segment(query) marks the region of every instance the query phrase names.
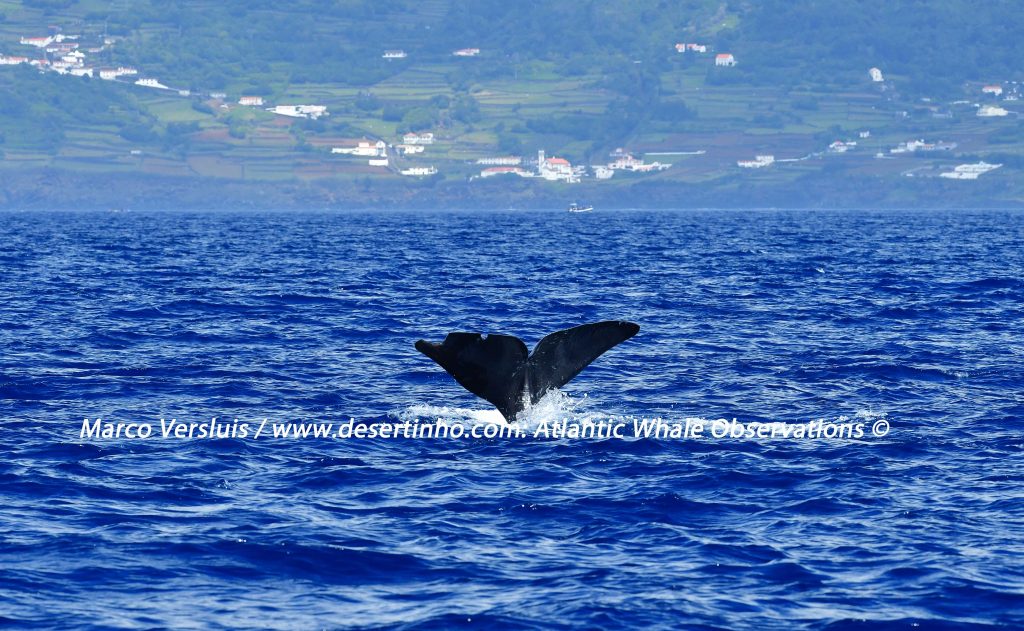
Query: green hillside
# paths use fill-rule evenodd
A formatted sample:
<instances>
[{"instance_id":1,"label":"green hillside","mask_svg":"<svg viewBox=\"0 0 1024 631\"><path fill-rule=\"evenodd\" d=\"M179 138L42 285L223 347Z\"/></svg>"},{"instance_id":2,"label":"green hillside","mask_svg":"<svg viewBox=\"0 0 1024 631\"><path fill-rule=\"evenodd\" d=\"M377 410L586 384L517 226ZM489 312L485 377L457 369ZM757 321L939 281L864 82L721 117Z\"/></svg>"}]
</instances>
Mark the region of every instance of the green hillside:
<instances>
[{"instance_id":1,"label":"green hillside","mask_svg":"<svg viewBox=\"0 0 1024 631\"><path fill-rule=\"evenodd\" d=\"M620 146L642 159L672 163L670 170L620 174L592 185L627 187L641 181L713 186L797 182L809 175L876 178L931 177L969 160L996 161L1004 166L984 178L1013 178L1024 157L1024 130L1013 100L1024 80L1024 13L1007 0L978 5L962 0L902 3L878 1L748 2L637 0L627 3L592 0L568 3L441 0L251 2L88 0L0 1L0 54L38 58L43 51L18 43L25 36L73 35L94 69L132 66L140 74L111 81L41 72L24 64L0 67L0 150L3 169L54 167L75 171L262 180L401 181L400 169L435 166L437 180L462 183L481 172L474 159L509 154L532 156L539 149L584 165L606 164L609 152ZM420 154L392 157L386 169L330 149L366 137L397 143L406 131L434 132L437 142ZM315 120L286 118L264 108L290 104L324 104L331 115ZM952 150L890 153L900 143L916 139L955 146ZM777 158L769 169L740 169L736 163L767 153ZM157 79L167 90L132 85L139 76ZM707 51L677 53L676 43L701 43ZM715 54L732 53L736 67L716 67ZM1003 107L1006 116L978 117L981 106ZM263 97L264 107L239 106L242 95ZM451 53L462 48L479 48L479 55L462 58ZM836 140L856 142L840 152L827 149ZM999 84L1003 95L983 94L981 87ZM871 66L885 73L884 83L870 80ZM383 59L385 50L402 50L404 58Z\"/></svg>"}]
</instances>

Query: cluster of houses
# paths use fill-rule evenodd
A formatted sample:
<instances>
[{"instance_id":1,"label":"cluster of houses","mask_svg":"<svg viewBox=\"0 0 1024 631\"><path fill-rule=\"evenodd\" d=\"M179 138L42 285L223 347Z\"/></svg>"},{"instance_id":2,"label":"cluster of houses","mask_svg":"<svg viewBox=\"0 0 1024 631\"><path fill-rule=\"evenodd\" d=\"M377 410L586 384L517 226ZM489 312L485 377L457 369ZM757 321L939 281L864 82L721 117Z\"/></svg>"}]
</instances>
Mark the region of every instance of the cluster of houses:
<instances>
[{"instance_id":1,"label":"cluster of houses","mask_svg":"<svg viewBox=\"0 0 1024 631\"><path fill-rule=\"evenodd\" d=\"M53 35L42 37L21 37L19 41L23 45L39 48L45 55L39 59L0 55L0 65L14 65L24 63L37 67L42 71L48 71L63 75L97 78L109 81L132 79L138 77L139 71L131 66L101 67L91 65L88 61L88 54L100 53L115 43L115 38L104 38L102 44L91 46L82 46L79 40L81 36L58 33ZM171 89L152 78L138 78L133 81L137 85L162 89Z\"/></svg>"},{"instance_id":2,"label":"cluster of houses","mask_svg":"<svg viewBox=\"0 0 1024 631\"><path fill-rule=\"evenodd\" d=\"M478 177L485 178L501 175L513 175L529 178L540 178L550 181L562 181L568 183L577 183L589 174L585 166L573 166L567 159L559 157L548 157L542 149L538 152L536 161L531 161L532 170L523 168L523 159L518 156L491 157L478 159L475 164L486 167L480 173ZM624 171L644 173L663 170L672 166L658 162L648 163L619 148L609 155L614 159L606 165L595 165L591 167L595 178L601 180L611 178L616 171Z\"/></svg>"},{"instance_id":3,"label":"cluster of houses","mask_svg":"<svg viewBox=\"0 0 1024 631\"><path fill-rule=\"evenodd\" d=\"M154 77L140 77L137 69L129 66L97 67L89 64L87 54L99 53L114 45L116 40L107 36L99 46L82 46L79 35L56 34L40 37L20 37L20 44L40 49L45 55L39 59L31 59L27 57L0 55L0 65L10 65L29 64L42 70L75 76L82 76L109 81L129 82L142 87L173 91L174 89L164 84ZM286 117L316 119L329 114L324 105L280 105L266 109L272 113ZM242 96L238 101L238 105L262 107L265 100L259 96ZM187 97L192 96L190 90L175 90L179 96ZM222 100L226 98L225 93L211 93L209 97Z\"/></svg>"},{"instance_id":4,"label":"cluster of houses","mask_svg":"<svg viewBox=\"0 0 1024 631\"><path fill-rule=\"evenodd\" d=\"M708 52L708 45L696 43L686 43L684 42L675 44L675 49L679 54L694 53L704 54ZM735 67L738 63L734 55L730 53L717 53L714 62L716 67Z\"/></svg>"},{"instance_id":5,"label":"cluster of houses","mask_svg":"<svg viewBox=\"0 0 1024 631\"><path fill-rule=\"evenodd\" d=\"M343 146L332 147L331 154L348 155L367 158L367 165L378 167L391 167L389 148L405 156L423 153L426 145L431 145L435 142L434 134L430 132L422 133L408 133L403 136L401 143L390 145L383 140L362 139L353 141ZM399 170L402 175L411 176L429 176L437 173L437 169L433 167L415 166Z\"/></svg>"},{"instance_id":6,"label":"cluster of houses","mask_svg":"<svg viewBox=\"0 0 1024 631\"><path fill-rule=\"evenodd\" d=\"M507 156L485 157L476 160L475 164L483 168L474 178L489 178L497 176L510 175L526 178L537 178L568 183L578 183L589 174L586 166L575 166L568 160L562 157L547 155L544 150L539 150L536 159L527 162L520 156ZM331 149L332 154L348 155L366 158L369 166L391 167L389 150L405 155L422 153L426 146L434 143L434 134L427 132L404 134L401 144L390 145L383 140L360 139ZM647 163L620 148L610 154L613 160L606 165L593 166L596 179L609 179L617 170L643 173L668 169L671 165L658 162ZM404 175L432 175L438 172L432 167L413 167L398 171Z\"/></svg>"},{"instance_id":7,"label":"cluster of houses","mask_svg":"<svg viewBox=\"0 0 1024 631\"><path fill-rule=\"evenodd\" d=\"M854 140L835 140L828 146L827 151L834 154L842 154L857 148L858 146L858 142ZM871 134L869 130L858 131L859 139L865 139L870 138ZM819 154L811 154L815 156Z\"/></svg>"},{"instance_id":8,"label":"cluster of houses","mask_svg":"<svg viewBox=\"0 0 1024 631\"><path fill-rule=\"evenodd\" d=\"M163 90L174 90L153 77L142 77L136 68L127 66L101 67L88 63L88 55L101 52L115 44L115 39L104 37L101 44L84 46L78 36L57 32L43 37L21 37L20 44L43 51L42 58L0 55L0 65L28 64L41 70L76 76L97 77L102 80L127 82L138 86ZM397 169L392 165L391 154L409 157L425 153L426 147L435 143L434 134L428 133L405 133L400 143L390 144L378 139L359 139L331 149L331 153L365 158L369 166L384 167L406 176L430 176L439 172L432 166L413 166ZM535 160L526 161L521 156L504 156L481 158L475 163L483 169L475 177L486 178L503 175L576 183L588 175L588 167L572 165L566 158L547 155L540 149ZM973 103L977 117L1004 117L1013 113L992 101L1016 101L1024 96L1020 86L1012 82L981 85L982 103ZM648 163L619 148L610 154L611 160L604 165L590 165L595 179L611 179L617 171L645 173L668 169L673 165L656 162ZM274 105L265 110L283 117L315 120L330 115L325 105ZM919 139L902 142L887 151L892 155L948 151L958 147L954 142L929 142ZM939 175L943 178L973 180L1003 165L981 162L974 164L963 164ZM749 160L736 161L739 168L756 169L768 167L778 162L772 154L760 154ZM674 45L678 54L708 54L710 45L693 42L681 42ZM851 140L837 140L828 145L828 153L841 154L857 148L858 142ZM739 63L732 53L722 52L714 55L714 66L719 67L735 67ZM242 95L237 102L240 106L265 107L262 96ZM409 56L403 49L383 50L382 58L389 60L405 59ZM480 48L459 48L450 54L455 57L479 57ZM871 67L867 73L874 84L885 84L885 76L879 67ZM224 102L228 95L214 92L208 96ZM190 96L189 90L177 90L179 96ZM867 138L871 133L861 131L860 138ZM807 158L777 160L783 163ZM806 157L823 155L819 152Z\"/></svg>"},{"instance_id":9,"label":"cluster of houses","mask_svg":"<svg viewBox=\"0 0 1024 631\"><path fill-rule=\"evenodd\" d=\"M166 90L172 89L153 77L139 77L139 70L129 66L107 67L97 67L89 63L87 54L101 53L116 42L114 38L106 37L101 44L93 46L81 46L80 36L57 33L52 35L41 37L20 37L20 44L40 49L45 55L39 59L30 59L26 57L0 55L0 65L15 65L25 63L46 71L55 72L59 74L95 78L110 81L132 81L135 85ZM180 95L189 96L188 90L178 90Z\"/></svg>"},{"instance_id":10,"label":"cluster of houses","mask_svg":"<svg viewBox=\"0 0 1024 631\"><path fill-rule=\"evenodd\" d=\"M637 158L622 148L617 148L608 155L612 160L604 165L598 165L593 167L596 179L602 180L612 178L616 171L639 173L646 173L660 171L670 168L672 164L662 163L657 161L650 163L641 158Z\"/></svg>"},{"instance_id":11,"label":"cluster of houses","mask_svg":"<svg viewBox=\"0 0 1024 631\"><path fill-rule=\"evenodd\" d=\"M890 149L889 154L900 154L922 152L927 152L950 151L954 149L958 146L956 142L944 142L940 141L932 143L919 139L899 143L896 147Z\"/></svg>"},{"instance_id":12,"label":"cluster of houses","mask_svg":"<svg viewBox=\"0 0 1024 631\"><path fill-rule=\"evenodd\" d=\"M1000 83L983 85L980 92L985 96L997 100L1001 100L1007 102L1014 102L1020 100L1022 96L1021 87L1017 82L1011 81L1005 85ZM985 118L1000 117L1005 117L1013 113L1002 106L989 103L975 103L972 105L976 108L976 116ZM955 104L969 103L969 101L960 101Z\"/></svg>"},{"instance_id":13,"label":"cluster of houses","mask_svg":"<svg viewBox=\"0 0 1024 631\"><path fill-rule=\"evenodd\" d=\"M481 159L478 163L483 165L492 164L496 165L483 169L477 177L486 178L501 175L515 175L526 178L540 178L550 181L562 181L568 183L578 183L585 174L585 167L574 167L567 159L559 157L547 157L544 150L539 150L533 171L521 168L522 159L514 156Z\"/></svg>"},{"instance_id":14,"label":"cluster of houses","mask_svg":"<svg viewBox=\"0 0 1024 631\"><path fill-rule=\"evenodd\" d=\"M689 52L698 53L707 53L708 46L704 44L692 43L677 43L675 46L675 50L680 54Z\"/></svg>"}]
</instances>

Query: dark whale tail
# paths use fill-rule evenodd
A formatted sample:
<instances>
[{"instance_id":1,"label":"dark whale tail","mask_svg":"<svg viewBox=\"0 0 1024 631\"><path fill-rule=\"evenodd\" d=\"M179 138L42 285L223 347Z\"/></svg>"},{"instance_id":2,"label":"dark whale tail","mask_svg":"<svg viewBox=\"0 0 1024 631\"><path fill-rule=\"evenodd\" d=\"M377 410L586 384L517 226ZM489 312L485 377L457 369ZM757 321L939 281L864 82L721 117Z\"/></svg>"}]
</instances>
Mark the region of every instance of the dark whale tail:
<instances>
[{"instance_id":1,"label":"dark whale tail","mask_svg":"<svg viewBox=\"0 0 1024 631\"><path fill-rule=\"evenodd\" d=\"M467 390L493 404L510 423L527 405L537 403L549 390L563 386L606 351L636 334L639 330L638 324L622 321L606 321L583 325L553 333L541 339L531 355L521 340L513 336L455 332L449 334L441 344L419 340L415 345L417 349L437 363Z\"/></svg>"}]
</instances>

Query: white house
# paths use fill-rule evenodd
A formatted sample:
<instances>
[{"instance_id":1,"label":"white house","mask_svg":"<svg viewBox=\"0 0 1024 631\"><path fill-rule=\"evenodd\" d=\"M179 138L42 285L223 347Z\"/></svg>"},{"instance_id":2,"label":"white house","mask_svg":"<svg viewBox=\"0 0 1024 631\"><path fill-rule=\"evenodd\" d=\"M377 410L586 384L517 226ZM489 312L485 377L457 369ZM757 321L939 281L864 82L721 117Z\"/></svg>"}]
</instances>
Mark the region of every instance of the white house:
<instances>
[{"instance_id":1,"label":"white house","mask_svg":"<svg viewBox=\"0 0 1024 631\"><path fill-rule=\"evenodd\" d=\"M24 63L28 63L29 59L26 57L22 57L8 56L0 55L0 65L16 65Z\"/></svg>"},{"instance_id":2,"label":"white house","mask_svg":"<svg viewBox=\"0 0 1024 631\"><path fill-rule=\"evenodd\" d=\"M386 157L387 153L387 144L382 140L373 141L371 140L361 140L353 147L334 147L331 151L332 154L344 154L360 156L377 157Z\"/></svg>"},{"instance_id":3,"label":"white house","mask_svg":"<svg viewBox=\"0 0 1024 631\"><path fill-rule=\"evenodd\" d=\"M872 81L878 83L884 82L884 78L881 70L877 67L869 68L869 74Z\"/></svg>"},{"instance_id":4,"label":"white house","mask_svg":"<svg viewBox=\"0 0 1024 631\"><path fill-rule=\"evenodd\" d=\"M398 144L393 147L401 154L408 155L422 153L425 151L425 146L421 145Z\"/></svg>"},{"instance_id":5,"label":"white house","mask_svg":"<svg viewBox=\"0 0 1024 631\"><path fill-rule=\"evenodd\" d=\"M408 133L403 136L403 143L411 145L426 145L434 143L434 134L430 132L426 132L424 133Z\"/></svg>"},{"instance_id":6,"label":"white house","mask_svg":"<svg viewBox=\"0 0 1024 631\"><path fill-rule=\"evenodd\" d=\"M132 67L121 66L117 68L117 72L119 76L134 76L138 74L138 70Z\"/></svg>"},{"instance_id":7,"label":"white house","mask_svg":"<svg viewBox=\"0 0 1024 631\"><path fill-rule=\"evenodd\" d=\"M775 162L775 157L772 155L763 154L761 155L757 155L754 160L742 160L737 162L737 166L744 168L761 168L769 166Z\"/></svg>"},{"instance_id":8,"label":"white house","mask_svg":"<svg viewBox=\"0 0 1024 631\"><path fill-rule=\"evenodd\" d=\"M34 46L40 48L45 48L55 41L53 37L20 37L20 44Z\"/></svg>"},{"instance_id":9,"label":"white house","mask_svg":"<svg viewBox=\"0 0 1024 631\"><path fill-rule=\"evenodd\" d=\"M479 48L464 48L456 50L452 53L454 56L467 57L472 57L477 56L481 53Z\"/></svg>"},{"instance_id":10,"label":"white house","mask_svg":"<svg viewBox=\"0 0 1024 631\"><path fill-rule=\"evenodd\" d=\"M402 59L407 57L407 54L402 50L385 50L382 56L385 59Z\"/></svg>"},{"instance_id":11,"label":"white house","mask_svg":"<svg viewBox=\"0 0 1024 631\"><path fill-rule=\"evenodd\" d=\"M135 85L160 89L171 89L168 86L161 84L157 79L153 78L141 78L135 82Z\"/></svg>"},{"instance_id":12,"label":"white house","mask_svg":"<svg viewBox=\"0 0 1024 631\"><path fill-rule=\"evenodd\" d=\"M376 166L387 167L389 164L389 160L386 156L381 158L371 158L367 161L369 166Z\"/></svg>"},{"instance_id":13,"label":"white house","mask_svg":"<svg viewBox=\"0 0 1024 631\"><path fill-rule=\"evenodd\" d=\"M430 176L437 173L437 169L432 166L428 167L411 167L400 171L402 175L411 176Z\"/></svg>"},{"instance_id":14,"label":"white house","mask_svg":"<svg viewBox=\"0 0 1024 631\"><path fill-rule=\"evenodd\" d=\"M1008 115L1009 111L1001 107L989 105L985 105L978 109L977 116L980 117L1004 117Z\"/></svg>"},{"instance_id":15,"label":"white house","mask_svg":"<svg viewBox=\"0 0 1024 631\"><path fill-rule=\"evenodd\" d=\"M275 114L288 117L301 118L306 118L315 120L323 116L329 115L326 106L320 105L281 105L266 109Z\"/></svg>"},{"instance_id":16,"label":"white house","mask_svg":"<svg viewBox=\"0 0 1024 631\"><path fill-rule=\"evenodd\" d=\"M99 70L99 78L105 80L115 80L119 76L116 69L108 68L103 68Z\"/></svg>"},{"instance_id":17,"label":"white house","mask_svg":"<svg viewBox=\"0 0 1024 631\"><path fill-rule=\"evenodd\" d=\"M715 60L715 65L721 67L734 67L738 63L732 54L728 53L722 53L716 55Z\"/></svg>"},{"instance_id":18,"label":"white house","mask_svg":"<svg viewBox=\"0 0 1024 631\"><path fill-rule=\"evenodd\" d=\"M502 157L487 157L476 160L476 165L499 166L517 166L521 164L522 158L518 156L504 156Z\"/></svg>"},{"instance_id":19,"label":"white house","mask_svg":"<svg viewBox=\"0 0 1024 631\"><path fill-rule=\"evenodd\" d=\"M77 67L69 69L69 73L74 76L87 76L91 78L94 76L94 69L90 67Z\"/></svg>"},{"instance_id":20,"label":"white house","mask_svg":"<svg viewBox=\"0 0 1024 631\"><path fill-rule=\"evenodd\" d=\"M982 88L982 92L986 94L990 94L998 97L1003 94L1003 89L1001 85L987 85Z\"/></svg>"},{"instance_id":21,"label":"white house","mask_svg":"<svg viewBox=\"0 0 1024 631\"><path fill-rule=\"evenodd\" d=\"M940 173L940 177L951 179L976 180L982 175L990 171L1000 168L1002 164L992 164L982 161L974 164L963 164L956 166L952 172Z\"/></svg>"},{"instance_id":22,"label":"white house","mask_svg":"<svg viewBox=\"0 0 1024 631\"><path fill-rule=\"evenodd\" d=\"M222 100L226 98L227 94L223 92L211 92L209 95L211 99L218 99Z\"/></svg>"},{"instance_id":23,"label":"white house","mask_svg":"<svg viewBox=\"0 0 1024 631\"><path fill-rule=\"evenodd\" d=\"M530 172L518 167L504 166L500 166L496 167L490 167L481 171L480 176L481 178L485 178L503 175L516 175L522 177L529 177L533 176Z\"/></svg>"},{"instance_id":24,"label":"white house","mask_svg":"<svg viewBox=\"0 0 1024 631\"><path fill-rule=\"evenodd\" d=\"M238 102L239 105L248 106L262 106L264 102L263 98L259 96L242 96Z\"/></svg>"}]
</instances>

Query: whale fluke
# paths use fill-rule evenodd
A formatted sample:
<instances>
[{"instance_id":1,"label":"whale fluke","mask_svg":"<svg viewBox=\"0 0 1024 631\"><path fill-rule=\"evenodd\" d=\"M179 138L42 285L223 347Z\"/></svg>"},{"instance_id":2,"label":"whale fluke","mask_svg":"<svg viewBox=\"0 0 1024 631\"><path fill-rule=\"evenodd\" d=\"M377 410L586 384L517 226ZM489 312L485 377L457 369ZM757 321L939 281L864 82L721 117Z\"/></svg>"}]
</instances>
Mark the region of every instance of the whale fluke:
<instances>
[{"instance_id":1,"label":"whale fluke","mask_svg":"<svg viewBox=\"0 0 1024 631\"><path fill-rule=\"evenodd\" d=\"M531 354L522 340L509 335L482 335L478 333L452 332L439 344L419 339L414 347L438 364L466 389L494 405L510 423L527 405L537 403L549 390L563 386L606 351L636 334L639 330L638 324L622 321L604 321L555 332L542 339Z\"/></svg>"}]
</instances>

